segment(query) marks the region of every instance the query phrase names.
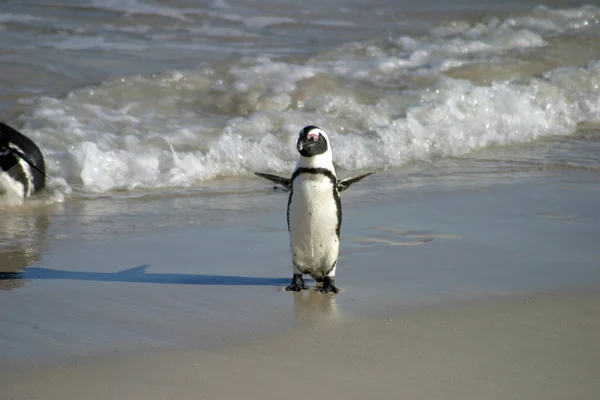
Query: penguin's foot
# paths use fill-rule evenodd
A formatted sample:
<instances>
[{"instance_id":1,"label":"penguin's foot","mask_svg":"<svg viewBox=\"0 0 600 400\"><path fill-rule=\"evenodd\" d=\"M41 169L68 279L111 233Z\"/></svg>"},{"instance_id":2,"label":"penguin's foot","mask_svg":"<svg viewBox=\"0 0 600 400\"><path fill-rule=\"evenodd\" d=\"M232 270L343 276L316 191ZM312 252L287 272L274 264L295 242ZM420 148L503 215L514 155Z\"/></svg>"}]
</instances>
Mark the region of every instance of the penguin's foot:
<instances>
[{"instance_id":1,"label":"penguin's foot","mask_svg":"<svg viewBox=\"0 0 600 400\"><path fill-rule=\"evenodd\" d=\"M303 290L307 290L308 288L305 284L303 280L303 278L301 274L294 274L292 279L292 283L284 289L287 291L292 291L299 292Z\"/></svg>"},{"instance_id":2,"label":"penguin's foot","mask_svg":"<svg viewBox=\"0 0 600 400\"><path fill-rule=\"evenodd\" d=\"M334 284L334 278L326 276L322 280L322 285L320 289L321 294L322 293L333 293L338 294L339 290Z\"/></svg>"}]
</instances>

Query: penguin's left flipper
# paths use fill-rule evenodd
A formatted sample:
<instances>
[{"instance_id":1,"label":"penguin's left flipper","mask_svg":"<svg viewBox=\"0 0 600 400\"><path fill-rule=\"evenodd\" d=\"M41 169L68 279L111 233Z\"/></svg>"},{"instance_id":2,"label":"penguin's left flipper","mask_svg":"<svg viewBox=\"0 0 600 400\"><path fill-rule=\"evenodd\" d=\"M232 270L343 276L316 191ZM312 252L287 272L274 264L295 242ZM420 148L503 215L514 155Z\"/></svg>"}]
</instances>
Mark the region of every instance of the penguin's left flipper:
<instances>
[{"instance_id":1,"label":"penguin's left flipper","mask_svg":"<svg viewBox=\"0 0 600 400\"><path fill-rule=\"evenodd\" d=\"M264 178L282 186L286 189L286 190L291 191L292 187L291 179L282 177L275 175L263 173L255 172L254 174L260 177Z\"/></svg>"},{"instance_id":2,"label":"penguin's left flipper","mask_svg":"<svg viewBox=\"0 0 600 400\"><path fill-rule=\"evenodd\" d=\"M378 171L369 171L369 172L354 176L344 179L338 182L338 191L341 192L345 190L351 185L363 179L368 176L373 174Z\"/></svg>"}]
</instances>

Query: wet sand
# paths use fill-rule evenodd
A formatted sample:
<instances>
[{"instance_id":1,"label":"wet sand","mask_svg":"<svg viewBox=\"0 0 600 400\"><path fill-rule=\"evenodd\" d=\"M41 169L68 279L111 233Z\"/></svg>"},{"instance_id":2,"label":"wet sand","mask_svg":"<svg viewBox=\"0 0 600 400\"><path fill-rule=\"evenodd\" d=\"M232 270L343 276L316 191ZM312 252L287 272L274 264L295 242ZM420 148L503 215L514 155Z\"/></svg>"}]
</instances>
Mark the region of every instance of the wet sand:
<instances>
[{"instance_id":1,"label":"wet sand","mask_svg":"<svg viewBox=\"0 0 600 400\"><path fill-rule=\"evenodd\" d=\"M377 318L350 318L335 321L329 318L313 320L308 314L297 327L281 334L269 334L209 350L160 351L142 355L107 357L50 369L37 369L0 376L4 399L214 399L394 398L433 399L595 399L600 391L600 291L550 292L430 306ZM322 308L327 296L311 296L315 309Z\"/></svg>"},{"instance_id":2,"label":"wet sand","mask_svg":"<svg viewBox=\"0 0 600 400\"><path fill-rule=\"evenodd\" d=\"M285 220L286 193L269 190L261 181L248 182L249 191L231 195L81 200L32 212L20 208L2 218L3 230L13 235L5 241L2 255L6 273L0 283L0 381L3 399L102 398L280 398L321 397L494 398L592 398L598 393L599 363L600 216L596 210L600 200L597 172L565 172L540 174L493 184L475 180L467 184L445 183L409 185L401 175L382 174L345 193L342 250L337 282L343 291L335 297L309 292L300 297L283 291L291 276Z\"/></svg>"}]
</instances>

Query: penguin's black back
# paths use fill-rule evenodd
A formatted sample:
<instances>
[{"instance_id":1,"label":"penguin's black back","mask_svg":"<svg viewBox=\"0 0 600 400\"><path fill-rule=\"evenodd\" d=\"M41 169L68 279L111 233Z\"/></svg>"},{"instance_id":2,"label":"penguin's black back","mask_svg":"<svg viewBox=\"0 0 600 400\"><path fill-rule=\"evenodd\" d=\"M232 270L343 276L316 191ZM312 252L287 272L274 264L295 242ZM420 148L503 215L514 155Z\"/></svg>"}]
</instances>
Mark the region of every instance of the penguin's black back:
<instances>
[{"instance_id":1,"label":"penguin's black back","mask_svg":"<svg viewBox=\"0 0 600 400\"><path fill-rule=\"evenodd\" d=\"M45 164L43 156L40 149L32 140L6 124L0 122L0 169L6 173L13 179L23 184L25 189L25 194L29 193L29 188L31 188L31 194L41 189L45 186ZM14 153L15 150L23 154L27 159L27 164L32 163L38 170L34 168L30 168L32 180L28 179L19 162L19 156Z\"/></svg>"}]
</instances>

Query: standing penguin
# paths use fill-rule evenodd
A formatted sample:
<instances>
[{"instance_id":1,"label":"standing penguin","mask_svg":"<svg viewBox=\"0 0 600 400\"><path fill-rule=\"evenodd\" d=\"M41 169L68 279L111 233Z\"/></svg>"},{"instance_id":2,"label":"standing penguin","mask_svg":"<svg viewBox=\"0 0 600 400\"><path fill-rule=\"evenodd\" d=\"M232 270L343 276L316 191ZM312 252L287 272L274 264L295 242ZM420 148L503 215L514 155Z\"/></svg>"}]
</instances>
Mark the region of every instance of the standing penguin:
<instances>
[{"instance_id":1,"label":"standing penguin","mask_svg":"<svg viewBox=\"0 0 600 400\"><path fill-rule=\"evenodd\" d=\"M303 274L308 274L323 284L319 290L323 293L338 293L338 288L334 285L334 281L339 250L339 238L342 219L342 211L339 193L345 190L352 184L376 172L372 171L339 181L336 175L329 138L323 130L315 126L307 126L300 131L297 146L300 157L291 179L269 174L254 173L259 176L281 185L290 191L287 212L287 219L294 270L292 282L285 290L290 291L300 291L307 288L303 279Z\"/></svg>"},{"instance_id":2,"label":"standing penguin","mask_svg":"<svg viewBox=\"0 0 600 400\"><path fill-rule=\"evenodd\" d=\"M0 194L3 192L12 191L22 198L30 196L45 186L45 165L43 156L37 145L31 140L16 130L5 124L0 121Z\"/></svg>"}]
</instances>

